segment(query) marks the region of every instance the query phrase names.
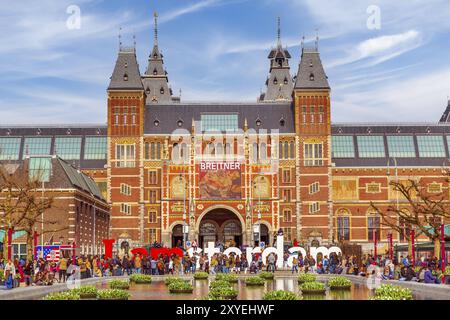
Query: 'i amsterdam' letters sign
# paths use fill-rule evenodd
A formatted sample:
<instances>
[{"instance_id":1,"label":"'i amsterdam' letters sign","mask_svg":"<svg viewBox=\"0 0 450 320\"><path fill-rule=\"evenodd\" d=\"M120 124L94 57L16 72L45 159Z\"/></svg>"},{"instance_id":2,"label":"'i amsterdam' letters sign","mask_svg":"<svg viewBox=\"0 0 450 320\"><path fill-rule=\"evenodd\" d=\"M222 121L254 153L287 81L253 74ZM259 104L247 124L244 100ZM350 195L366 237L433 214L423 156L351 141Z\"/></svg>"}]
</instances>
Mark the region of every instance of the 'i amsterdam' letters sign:
<instances>
[{"instance_id":1,"label":"'i amsterdam' letters sign","mask_svg":"<svg viewBox=\"0 0 450 320\"><path fill-rule=\"evenodd\" d=\"M218 200L241 199L241 163L232 161L221 162L217 161L202 161L199 165L199 182L200 198L208 200Z\"/></svg>"}]
</instances>

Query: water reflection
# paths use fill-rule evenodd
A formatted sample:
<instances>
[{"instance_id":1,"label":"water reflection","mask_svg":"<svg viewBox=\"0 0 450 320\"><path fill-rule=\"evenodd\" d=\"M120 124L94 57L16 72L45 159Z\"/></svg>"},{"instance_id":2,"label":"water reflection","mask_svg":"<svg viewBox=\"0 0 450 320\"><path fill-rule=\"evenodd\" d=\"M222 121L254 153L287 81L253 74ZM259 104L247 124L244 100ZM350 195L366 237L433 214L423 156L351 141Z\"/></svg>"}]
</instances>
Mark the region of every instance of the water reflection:
<instances>
[{"instance_id":1,"label":"water reflection","mask_svg":"<svg viewBox=\"0 0 450 320\"><path fill-rule=\"evenodd\" d=\"M201 299L207 295L209 291L209 285L211 280L191 280L194 288L193 294L171 294L163 281L155 281L151 284L132 284L130 288L131 300L196 300ZM261 300L266 292L277 290L284 290L299 293L299 287L296 279L280 277L272 281L267 281L264 286L257 286L247 287L243 279L239 279L238 283L232 284L239 291L238 300ZM372 293L366 286L362 285L354 284L350 290L333 291L327 290L326 295L304 295L302 299L309 300L367 300ZM103 283L96 286L99 288L107 288L107 284Z\"/></svg>"}]
</instances>

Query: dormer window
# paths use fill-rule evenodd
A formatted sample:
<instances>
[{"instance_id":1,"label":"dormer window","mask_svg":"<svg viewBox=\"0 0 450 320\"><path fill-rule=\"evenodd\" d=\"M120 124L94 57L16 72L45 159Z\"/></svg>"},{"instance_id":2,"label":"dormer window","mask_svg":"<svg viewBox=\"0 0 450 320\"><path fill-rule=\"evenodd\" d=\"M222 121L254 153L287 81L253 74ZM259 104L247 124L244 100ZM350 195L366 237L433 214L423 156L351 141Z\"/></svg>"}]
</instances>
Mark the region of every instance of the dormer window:
<instances>
[{"instance_id":1,"label":"dormer window","mask_svg":"<svg viewBox=\"0 0 450 320\"><path fill-rule=\"evenodd\" d=\"M128 67L128 63L125 63L124 67L125 66L126 69Z\"/></svg>"},{"instance_id":2,"label":"dormer window","mask_svg":"<svg viewBox=\"0 0 450 320\"><path fill-rule=\"evenodd\" d=\"M282 117L279 122L280 124L280 126L284 127L285 125L285 121L284 117Z\"/></svg>"},{"instance_id":3,"label":"dormer window","mask_svg":"<svg viewBox=\"0 0 450 320\"><path fill-rule=\"evenodd\" d=\"M147 87L146 92L146 93L148 96L151 92L150 88Z\"/></svg>"},{"instance_id":4,"label":"dormer window","mask_svg":"<svg viewBox=\"0 0 450 320\"><path fill-rule=\"evenodd\" d=\"M284 80L284 84L287 85L288 84L288 80L286 77Z\"/></svg>"},{"instance_id":5,"label":"dormer window","mask_svg":"<svg viewBox=\"0 0 450 320\"><path fill-rule=\"evenodd\" d=\"M276 77L273 81L273 82L276 86L278 83L278 81Z\"/></svg>"},{"instance_id":6,"label":"dormer window","mask_svg":"<svg viewBox=\"0 0 450 320\"><path fill-rule=\"evenodd\" d=\"M310 81L314 81L314 75L312 72L310 75Z\"/></svg>"},{"instance_id":7,"label":"dormer window","mask_svg":"<svg viewBox=\"0 0 450 320\"><path fill-rule=\"evenodd\" d=\"M177 122L177 126L180 127L184 126L183 125L183 122L180 118Z\"/></svg>"},{"instance_id":8,"label":"dormer window","mask_svg":"<svg viewBox=\"0 0 450 320\"><path fill-rule=\"evenodd\" d=\"M124 74L123 79L124 81L128 81L128 75L126 74Z\"/></svg>"},{"instance_id":9,"label":"dormer window","mask_svg":"<svg viewBox=\"0 0 450 320\"><path fill-rule=\"evenodd\" d=\"M164 92L165 92L163 87L161 87L160 92L160 94L164 94Z\"/></svg>"},{"instance_id":10,"label":"dormer window","mask_svg":"<svg viewBox=\"0 0 450 320\"><path fill-rule=\"evenodd\" d=\"M159 120L155 119L154 124L154 126L158 127L160 123Z\"/></svg>"},{"instance_id":11,"label":"dormer window","mask_svg":"<svg viewBox=\"0 0 450 320\"><path fill-rule=\"evenodd\" d=\"M158 56L155 52L154 57L156 60L158 57Z\"/></svg>"},{"instance_id":12,"label":"dormer window","mask_svg":"<svg viewBox=\"0 0 450 320\"><path fill-rule=\"evenodd\" d=\"M262 124L262 122L258 117L255 123L257 127L260 127Z\"/></svg>"},{"instance_id":13,"label":"dormer window","mask_svg":"<svg viewBox=\"0 0 450 320\"><path fill-rule=\"evenodd\" d=\"M156 67L153 71L153 75L157 75L157 70Z\"/></svg>"}]
</instances>

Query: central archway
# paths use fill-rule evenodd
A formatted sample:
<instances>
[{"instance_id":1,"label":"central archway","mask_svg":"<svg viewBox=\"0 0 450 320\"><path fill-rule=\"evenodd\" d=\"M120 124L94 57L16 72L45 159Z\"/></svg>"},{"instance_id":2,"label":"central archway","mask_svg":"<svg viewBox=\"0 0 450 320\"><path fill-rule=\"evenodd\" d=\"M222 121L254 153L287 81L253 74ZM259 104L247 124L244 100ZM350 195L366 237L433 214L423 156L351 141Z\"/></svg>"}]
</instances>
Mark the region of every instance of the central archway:
<instances>
[{"instance_id":1,"label":"central archway","mask_svg":"<svg viewBox=\"0 0 450 320\"><path fill-rule=\"evenodd\" d=\"M208 242L214 242L217 244L222 244L225 246L233 246L240 247L244 242L244 221L239 213L228 207L212 207L205 211L199 218L197 222L196 230L198 230L198 240L200 248L204 248Z\"/></svg>"}]
</instances>

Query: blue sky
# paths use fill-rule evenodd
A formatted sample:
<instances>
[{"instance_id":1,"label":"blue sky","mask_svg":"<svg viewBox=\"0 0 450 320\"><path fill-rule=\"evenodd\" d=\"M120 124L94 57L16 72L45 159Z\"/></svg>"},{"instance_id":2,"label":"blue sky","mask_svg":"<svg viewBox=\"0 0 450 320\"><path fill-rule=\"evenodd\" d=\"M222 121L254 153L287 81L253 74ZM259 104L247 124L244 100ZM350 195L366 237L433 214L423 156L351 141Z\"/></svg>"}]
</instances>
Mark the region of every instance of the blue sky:
<instances>
[{"instance_id":1,"label":"blue sky","mask_svg":"<svg viewBox=\"0 0 450 320\"><path fill-rule=\"evenodd\" d=\"M276 41L276 19L280 15L282 23L282 43L287 46L292 56L291 73L296 74L300 53L300 42L303 34L311 42L319 28L321 56L332 87L332 117L334 122L401 122L437 121L445 108L450 90L450 5L447 0L369 0L132 0L26 0L14 1L0 0L0 29L2 31L0 53L0 124L104 123L106 119L106 91L118 52L118 33L121 26L124 45L131 45L136 34L138 60L143 73L152 46L153 38L153 11L159 11L159 43L165 58L165 64L174 93L182 92L182 101L255 101L264 84L269 69L267 54ZM81 10L81 28L71 30L67 28L67 7L77 5ZM380 7L380 29L371 30L366 26L370 15L367 10L371 4Z\"/></svg>"}]
</instances>

